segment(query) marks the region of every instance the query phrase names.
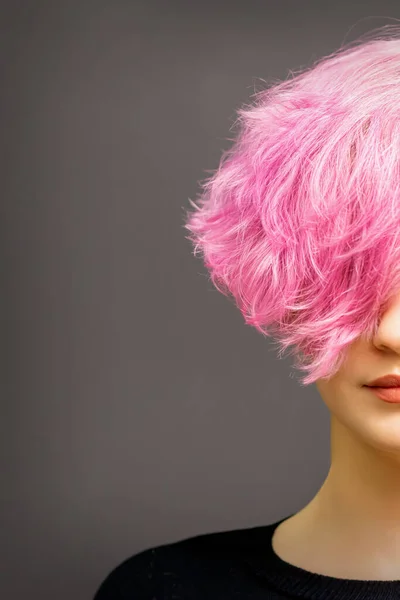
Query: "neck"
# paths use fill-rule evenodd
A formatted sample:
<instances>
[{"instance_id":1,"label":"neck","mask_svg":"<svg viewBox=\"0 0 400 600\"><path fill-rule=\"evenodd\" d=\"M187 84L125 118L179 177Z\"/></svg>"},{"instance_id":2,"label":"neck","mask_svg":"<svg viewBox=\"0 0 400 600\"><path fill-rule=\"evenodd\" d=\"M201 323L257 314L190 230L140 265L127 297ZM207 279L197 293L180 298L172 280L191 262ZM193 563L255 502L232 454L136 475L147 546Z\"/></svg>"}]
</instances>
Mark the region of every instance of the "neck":
<instances>
[{"instance_id":1,"label":"neck","mask_svg":"<svg viewBox=\"0 0 400 600\"><path fill-rule=\"evenodd\" d=\"M359 439L335 418L331 415L331 466L326 479L318 492L308 505L292 517L291 531L294 535L292 541L297 539L306 542L310 558L308 562L321 571L338 576L347 576L352 572L355 579L400 579L400 455L372 448Z\"/></svg>"},{"instance_id":2,"label":"neck","mask_svg":"<svg viewBox=\"0 0 400 600\"><path fill-rule=\"evenodd\" d=\"M372 447L358 437L331 415L331 466L327 477L315 498L321 512L334 520L336 526L344 527L348 530L366 536L373 533L375 541L379 542L379 535L386 538L386 534L393 534L400 540L400 455Z\"/></svg>"}]
</instances>

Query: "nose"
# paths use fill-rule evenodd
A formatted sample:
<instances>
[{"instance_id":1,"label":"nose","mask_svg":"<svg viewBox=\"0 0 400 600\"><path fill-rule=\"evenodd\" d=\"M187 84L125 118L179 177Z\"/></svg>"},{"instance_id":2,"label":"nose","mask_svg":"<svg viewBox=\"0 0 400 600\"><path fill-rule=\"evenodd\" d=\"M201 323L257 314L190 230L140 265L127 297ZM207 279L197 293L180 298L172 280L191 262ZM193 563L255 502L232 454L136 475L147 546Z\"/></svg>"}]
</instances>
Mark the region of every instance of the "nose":
<instances>
[{"instance_id":1,"label":"nose","mask_svg":"<svg viewBox=\"0 0 400 600\"><path fill-rule=\"evenodd\" d=\"M400 293L397 293L386 305L382 312L376 333L373 343L376 348L382 351L396 353L400 355Z\"/></svg>"}]
</instances>

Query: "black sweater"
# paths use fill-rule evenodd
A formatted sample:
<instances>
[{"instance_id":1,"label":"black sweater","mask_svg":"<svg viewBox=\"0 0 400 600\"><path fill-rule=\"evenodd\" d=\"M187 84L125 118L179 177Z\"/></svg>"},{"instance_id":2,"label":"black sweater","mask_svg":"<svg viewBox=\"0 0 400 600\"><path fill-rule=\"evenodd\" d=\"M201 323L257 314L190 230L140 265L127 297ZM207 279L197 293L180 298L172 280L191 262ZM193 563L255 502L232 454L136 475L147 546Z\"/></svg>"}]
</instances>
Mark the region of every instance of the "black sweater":
<instances>
[{"instance_id":1,"label":"black sweater","mask_svg":"<svg viewBox=\"0 0 400 600\"><path fill-rule=\"evenodd\" d=\"M278 557L271 545L272 534L277 525L288 517L272 524L241 529L203 534L144 550L129 558L113 569L97 591L94 600L279 600L296 598L314 600L400 600L400 581L351 580L331 577L310 572L288 563Z\"/></svg>"}]
</instances>

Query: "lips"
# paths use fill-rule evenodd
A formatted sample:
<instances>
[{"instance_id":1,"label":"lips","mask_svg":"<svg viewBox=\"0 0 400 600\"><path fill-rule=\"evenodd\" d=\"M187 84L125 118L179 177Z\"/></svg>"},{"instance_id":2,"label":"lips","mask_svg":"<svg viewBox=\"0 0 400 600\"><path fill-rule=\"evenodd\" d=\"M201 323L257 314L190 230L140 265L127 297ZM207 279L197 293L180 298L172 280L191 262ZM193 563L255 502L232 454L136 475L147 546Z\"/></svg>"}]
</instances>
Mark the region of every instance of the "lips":
<instances>
[{"instance_id":1,"label":"lips","mask_svg":"<svg viewBox=\"0 0 400 600\"><path fill-rule=\"evenodd\" d=\"M373 393L382 400L386 402L393 403L400 403L400 376L395 374L389 374L382 377L375 379L365 386L366 387L370 388Z\"/></svg>"},{"instance_id":2,"label":"lips","mask_svg":"<svg viewBox=\"0 0 400 600\"><path fill-rule=\"evenodd\" d=\"M395 404L400 404L400 387L372 387L366 386L368 390L373 393L379 398L384 401L388 403Z\"/></svg>"},{"instance_id":3,"label":"lips","mask_svg":"<svg viewBox=\"0 0 400 600\"><path fill-rule=\"evenodd\" d=\"M400 387L400 375L390 374L376 379L366 384L369 387L392 388Z\"/></svg>"}]
</instances>

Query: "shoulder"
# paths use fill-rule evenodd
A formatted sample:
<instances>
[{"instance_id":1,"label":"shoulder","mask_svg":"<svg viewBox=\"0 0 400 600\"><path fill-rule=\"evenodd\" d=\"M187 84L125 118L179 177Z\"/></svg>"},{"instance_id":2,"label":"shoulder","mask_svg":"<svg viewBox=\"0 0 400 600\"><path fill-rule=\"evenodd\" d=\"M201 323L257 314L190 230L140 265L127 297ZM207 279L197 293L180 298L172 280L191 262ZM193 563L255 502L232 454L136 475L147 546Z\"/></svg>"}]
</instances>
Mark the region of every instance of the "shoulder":
<instances>
[{"instance_id":1,"label":"shoulder","mask_svg":"<svg viewBox=\"0 0 400 600\"><path fill-rule=\"evenodd\" d=\"M200 534L169 543L148 548L126 559L111 571L99 588L93 600L152 600L156 597L197 597L199 585L204 589L208 582L213 582L227 576L243 557L257 542L257 535L264 527L247 528Z\"/></svg>"}]
</instances>

